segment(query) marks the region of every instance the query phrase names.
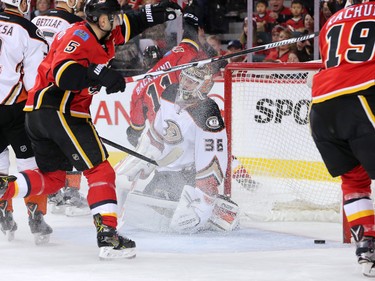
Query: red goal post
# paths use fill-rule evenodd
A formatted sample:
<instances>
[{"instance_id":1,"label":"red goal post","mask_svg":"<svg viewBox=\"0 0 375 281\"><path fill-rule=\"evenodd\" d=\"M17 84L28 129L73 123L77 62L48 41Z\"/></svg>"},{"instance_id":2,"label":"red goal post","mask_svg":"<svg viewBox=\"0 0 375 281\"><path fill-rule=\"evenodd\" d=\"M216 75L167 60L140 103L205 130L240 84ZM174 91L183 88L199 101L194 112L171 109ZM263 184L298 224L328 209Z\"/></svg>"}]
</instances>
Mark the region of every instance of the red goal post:
<instances>
[{"instance_id":1,"label":"red goal post","mask_svg":"<svg viewBox=\"0 0 375 281\"><path fill-rule=\"evenodd\" d=\"M225 190L227 194L232 194L238 200L248 200L241 207L247 219L276 220L301 220L342 221L341 192L339 179L333 179L328 173L311 137L308 121L308 114L311 98L311 76L321 68L321 63L231 63L226 66L224 73L224 116L228 137L228 154L236 161L230 161L225 182ZM350 232L344 223L344 242L350 242Z\"/></svg>"}]
</instances>

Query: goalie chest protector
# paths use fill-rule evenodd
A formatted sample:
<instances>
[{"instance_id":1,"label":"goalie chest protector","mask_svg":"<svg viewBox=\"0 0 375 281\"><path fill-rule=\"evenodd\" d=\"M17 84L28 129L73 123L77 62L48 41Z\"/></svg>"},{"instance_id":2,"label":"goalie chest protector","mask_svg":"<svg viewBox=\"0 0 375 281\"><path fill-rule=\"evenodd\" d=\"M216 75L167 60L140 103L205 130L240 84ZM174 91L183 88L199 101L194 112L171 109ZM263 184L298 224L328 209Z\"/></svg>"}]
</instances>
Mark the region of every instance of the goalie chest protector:
<instances>
[{"instance_id":1,"label":"goalie chest protector","mask_svg":"<svg viewBox=\"0 0 375 281\"><path fill-rule=\"evenodd\" d=\"M220 110L216 102L210 98L206 98L205 100L201 100L196 104L188 107L184 109L188 112L198 127L199 127L204 131L215 132L219 132L225 128L223 120L221 116ZM172 84L166 88L162 95L162 99L164 99L170 102L174 103L175 101L178 90L178 84Z\"/></svg>"}]
</instances>

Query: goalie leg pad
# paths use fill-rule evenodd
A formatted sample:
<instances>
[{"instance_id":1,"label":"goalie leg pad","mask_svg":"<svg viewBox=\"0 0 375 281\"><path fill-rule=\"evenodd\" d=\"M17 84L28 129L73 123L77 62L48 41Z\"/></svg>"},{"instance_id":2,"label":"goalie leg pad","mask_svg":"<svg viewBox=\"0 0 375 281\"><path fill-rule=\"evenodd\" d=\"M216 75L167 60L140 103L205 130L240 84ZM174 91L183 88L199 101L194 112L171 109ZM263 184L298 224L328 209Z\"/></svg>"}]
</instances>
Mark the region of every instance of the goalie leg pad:
<instances>
[{"instance_id":1,"label":"goalie leg pad","mask_svg":"<svg viewBox=\"0 0 375 281\"><path fill-rule=\"evenodd\" d=\"M125 225L136 227L136 228L151 231L169 231L169 225L173 214L176 208L178 203L175 201L171 201L142 193L138 191L132 191L128 193L123 209L124 209L124 213L121 219L122 223Z\"/></svg>"},{"instance_id":2,"label":"goalie leg pad","mask_svg":"<svg viewBox=\"0 0 375 281\"><path fill-rule=\"evenodd\" d=\"M175 231L181 233L194 233L204 229L208 220L211 216L214 205L214 198L206 194L199 189L188 185L185 185L181 195L181 198L174 214L171 221L170 228Z\"/></svg>"},{"instance_id":3,"label":"goalie leg pad","mask_svg":"<svg viewBox=\"0 0 375 281\"><path fill-rule=\"evenodd\" d=\"M239 209L238 205L226 196L222 195L218 195L215 201L214 207L211 218L209 220L212 229L216 230L231 231L239 226Z\"/></svg>"}]
</instances>

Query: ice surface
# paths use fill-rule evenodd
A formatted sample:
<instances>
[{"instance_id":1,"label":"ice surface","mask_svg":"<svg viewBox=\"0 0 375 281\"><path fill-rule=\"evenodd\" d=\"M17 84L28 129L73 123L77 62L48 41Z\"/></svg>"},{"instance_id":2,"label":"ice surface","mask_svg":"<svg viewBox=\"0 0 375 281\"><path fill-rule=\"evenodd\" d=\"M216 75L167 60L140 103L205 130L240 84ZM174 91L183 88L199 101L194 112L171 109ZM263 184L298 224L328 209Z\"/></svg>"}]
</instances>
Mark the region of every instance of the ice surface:
<instances>
[{"instance_id":1,"label":"ice surface","mask_svg":"<svg viewBox=\"0 0 375 281\"><path fill-rule=\"evenodd\" d=\"M103 261L98 260L98 249L96 245L96 233L91 216L69 217L62 215L47 214L45 218L54 230L48 245L36 246L27 223L26 208L22 199L14 199L14 214L18 227L14 241L8 242L0 231L0 281L7 281L128 281L186 281L233 281L240 280L263 281L324 281L333 280L348 281L365 280L356 261L354 245L341 244L342 232L340 223L301 222L259 222L243 221L240 230L229 233L215 233L211 232L193 235L183 235L147 232L126 226L120 231L137 242L137 258L129 260ZM313 239L325 239L327 244L319 245L313 243Z\"/></svg>"},{"instance_id":2,"label":"ice surface","mask_svg":"<svg viewBox=\"0 0 375 281\"><path fill-rule=\"evenodd\" d=\"M14 241L9 242L0 234L1 262L0 260L1 280L18 281L43 281L88 280L92 281L113 280L251 280L258 281L285 280L334 280L347 281L364 280L356 263L353 245L345 245L340 242L340 225L333 223L289 223L285 222L275 223L258 223L243 225L240 230L230 233L208 233L193 235L182 235L146 232L134 229L123 229L129 237L138 243L137 257L131 260L101 261L97 258L98 252L91 216L76 217L48 214L45 219L54 229L49 245L36 246L27 224L26 211L22 199L14 199L15 215L19 227ZM313 239L326 239L327 243L323 245L315 245Z\"/></svg>"}]
</instances>

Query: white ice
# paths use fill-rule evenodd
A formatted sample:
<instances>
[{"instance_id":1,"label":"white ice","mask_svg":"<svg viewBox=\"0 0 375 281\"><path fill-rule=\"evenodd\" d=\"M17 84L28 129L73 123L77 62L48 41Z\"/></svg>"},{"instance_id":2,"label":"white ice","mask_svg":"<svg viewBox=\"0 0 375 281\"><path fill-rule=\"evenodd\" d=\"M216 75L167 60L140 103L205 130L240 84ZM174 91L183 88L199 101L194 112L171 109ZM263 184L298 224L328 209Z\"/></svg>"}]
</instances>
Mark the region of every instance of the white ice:
<instances>
[{"instance_id":1,"label":"white ice","mask_svg":"<svg viewBox=\"0 0 375 281\"><path fill-rule=\"evenodd\" d=\"M324 281L333 280L348 281L365 280L356 261L354 244L341 244L342 236L341 225L336 223L300 222L256 222L243 221L240 230L229 233L209 233L190 235L183 235L149 232L126 227L121 230L126 235L137 242L137 258L128 260L102 261L98 260L98 249L96 243L96 233L91 216L69 217L49 213L44 217L54 230L48 245L36 246L28 226L26 209L22 199L14 199L14 216L18 226L14 242L8 242L0 231L0 281L108 281L139 281L148 280L177 281L192 280L197 281L240 280L263 281ZM325 239L327 244L314 244L314 239Z\"/></svg>"},{"instance_id":2,"label":"white ice","mask_svg":"<svg viewBox=\"0 0 375 281\"><path fill-rule=\"evenodd\" d=\"M341 244L340 223L289 223L285 222L273 223L248 223L242 226L240 230L226 234L210 233L194 235L177 235L147 232L133 229L126 229L126 234L137 242L137 258L129 260L99 261L94 229L91 216L75 217L68 217L61 215L48 214L45 219L54 229L49 245L36 246L28 227L26 211L22 199L14 199L14 215L19 228L14 241L8 242L0 232L0 280L19 281L47 281L83 280L92 281L115 280L252 280L256 281L281 280L294 280L298 281L325 280L355 281L364 279L356 262L354 245ZM319 245L313 243L313 239L325 239L327 244Z\"/></svg>"}]
</instances>

